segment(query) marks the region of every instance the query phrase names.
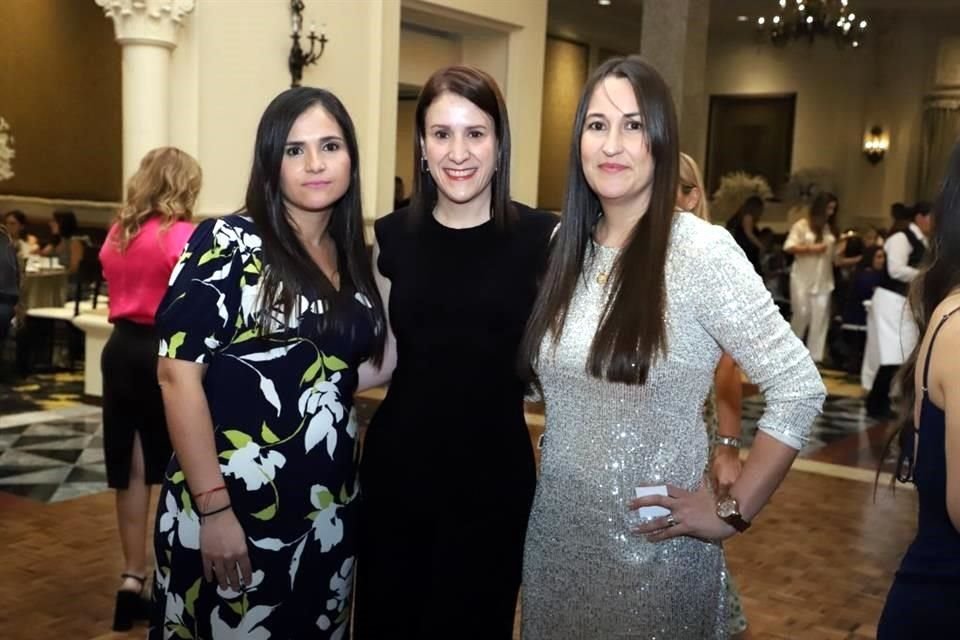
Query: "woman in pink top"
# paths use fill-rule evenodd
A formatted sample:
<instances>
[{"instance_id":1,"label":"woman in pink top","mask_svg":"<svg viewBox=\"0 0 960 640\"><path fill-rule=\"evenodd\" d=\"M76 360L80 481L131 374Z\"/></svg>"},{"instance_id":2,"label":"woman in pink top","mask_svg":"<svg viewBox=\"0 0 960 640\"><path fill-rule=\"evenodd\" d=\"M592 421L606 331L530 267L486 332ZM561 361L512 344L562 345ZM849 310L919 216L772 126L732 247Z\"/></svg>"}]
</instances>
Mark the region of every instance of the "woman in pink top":
<instances>
[{"instance_id":1,"label":"woman in pink top","mask_svg":"<svg viewBox=\"0 0 960 640\"><path fill-rule=\"evenodd\" d=\"M126 201L99 254L109 291L109 318L115 328L102 353L103 393L103 439L108 485L116 490L116 506L124 563L123 580L117 595L113 629L129 630L136 619L147 619L149 605L141 596L146 572L146 537L151 485L162 483L164 470L172 454L157 375L158 340L154 326L154 316L181 253L193 231L192 212L201 184L201 169L195 159L179 149L167 146L149 151L128 183Z\"/></svg>"}]
</instances>

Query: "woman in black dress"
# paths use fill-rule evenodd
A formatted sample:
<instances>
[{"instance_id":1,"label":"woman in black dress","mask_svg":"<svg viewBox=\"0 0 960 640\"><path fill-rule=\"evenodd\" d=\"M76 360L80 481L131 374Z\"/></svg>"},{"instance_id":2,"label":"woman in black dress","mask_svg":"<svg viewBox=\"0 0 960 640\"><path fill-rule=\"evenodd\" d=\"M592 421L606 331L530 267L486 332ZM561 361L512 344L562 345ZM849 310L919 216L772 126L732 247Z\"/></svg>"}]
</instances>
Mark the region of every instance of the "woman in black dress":
<instances>
[{"instance_id":1,"label":"woman in black dress","mask_svg":"<svg viewBox=\"0 0 960 640\"><path fill-rule=\"evenodd\" d=\"M366 385L384 352L385 319L363 243L358 150L352 121L337 97L322 89L296 88L282 93L268 105L259 126L244 212L201 222L183 253L157 315L160 350L159 378L175 456L168 469L156 520L156 572L151 640L174 637L210 640L230 638L339 640L348 637L358 508L356 478L357 426L351 415L353 394Z\"/></svg>"},{"instance_id":2,"label":"woman in black dress","mask_svg":"<svg viewBox=\"0 0 960 640\"><path fill-rule=\"evenodd\" d=\"M435 72L420 94L416 112L415 160L417 167L412 204L378 220L376 227L375 267L395 339L398 359L388 394L369 426L361 467L362 519L355 630L359 640L417 638L510 638L520 580L523 542L535 481L534 457L524 418L524 385L517 374L516 353L536 292L556 217L509 200L510 131L503 99L493 79L473 67L452 67Z\"/></svg>"},{"instance_id":3,"label":"woman in black dress","mask_svg":"<svg viewBox=\"0 0 960 640\"><path fill-rule=\"evenodd\" d=\"M760 261L764 248L757 231L758 222L764 211L764 203L760 197L755 195L747 198L737 211L727 220L726 227L733 236L738 245L742 248L748 259L754 267L756 271L762 275Z\"/></svg>"},{"instance_id":4,"label":"woman in black dress","mask_svg":"<svg viewBox=\"0 0 960 640\"><path fill-rule=\"evenodd\" d=\"M932 234L926 268L914 282L911 297L923 340L916 347L902 370L903 387L905 391L902 415L910 416L901 429L898 479L916 483L919 499L918 529L916 537L905 554L890 591L878 627L878 640L903 640L956 637L960 626L960 500L960 365L956 356L960 351L960 175L960 147L959 143L954 148L940 194L932 212Z\"/></svg>"}]
</instances>

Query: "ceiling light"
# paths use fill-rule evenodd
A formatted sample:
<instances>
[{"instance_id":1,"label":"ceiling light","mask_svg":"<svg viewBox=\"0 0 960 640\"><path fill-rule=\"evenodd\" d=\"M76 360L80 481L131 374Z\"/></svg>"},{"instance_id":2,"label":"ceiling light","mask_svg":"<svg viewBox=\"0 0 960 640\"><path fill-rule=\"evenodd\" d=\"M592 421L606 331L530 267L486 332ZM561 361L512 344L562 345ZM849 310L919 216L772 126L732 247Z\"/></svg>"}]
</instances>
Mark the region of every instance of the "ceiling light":
<instances>
[{"instance_id":1,"label":"ceiling light","mask_svg":"<svg viewBox=\"0 0 960 640\"><path fill-rule=\"evenodd\" d=\"M747 22L749 19L749 17L745 15L741 15L737 16L737 21L740 22Z\"/></svg>"},{"instance_id":2,"label":"ceiling light","mask_svg":"<svg viewBox=\"0 0 960 640\"><path fill-rule=\"evenodd\" d=\"M607 6L611 5L612 1L613 0L598 0L598 4L601 6Z\"/></svg>"}]
</instances>

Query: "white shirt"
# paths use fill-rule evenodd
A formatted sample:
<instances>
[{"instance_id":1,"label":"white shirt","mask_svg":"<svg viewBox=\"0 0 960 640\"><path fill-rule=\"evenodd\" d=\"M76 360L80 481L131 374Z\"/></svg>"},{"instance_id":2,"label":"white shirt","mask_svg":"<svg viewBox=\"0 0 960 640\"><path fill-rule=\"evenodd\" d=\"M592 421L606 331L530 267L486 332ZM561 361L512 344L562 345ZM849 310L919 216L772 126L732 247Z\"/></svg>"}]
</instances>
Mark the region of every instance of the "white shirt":
<instances>
[{"instance_id":1,"label":"white shirt","mask_svg":"<svg viewBox=\"0 0 960 640\"><path fill-rule=\"evenodd\" d=\"M893 279L903 282L908 283L914 280L920 271L916 268L909 266L908 261L913 248L908 238L902 233L894 233L885 242L884 247L888 272ZM928 247L928 241L919 226L912 222L909 226L909 231L922 242L923 246Z\"/></svg>"},{"instance_id":2,"label":"white shirt","mask_svg":"<svg viewBox=\"0 0 960 640\"><path fill-rule=\"evenodd\" d=\"M836 239L829 227L825 225L821 242L827 245L826 251L819 253L810 253L795 255L791 269L791 286L805 293L816 294L830 293L834 288L833 263ZM785 251L798 246L810 246L818 243L816 235L810 227L808 218L804 217L793 224L784 245Z\"/></svg>"}]
</instances>

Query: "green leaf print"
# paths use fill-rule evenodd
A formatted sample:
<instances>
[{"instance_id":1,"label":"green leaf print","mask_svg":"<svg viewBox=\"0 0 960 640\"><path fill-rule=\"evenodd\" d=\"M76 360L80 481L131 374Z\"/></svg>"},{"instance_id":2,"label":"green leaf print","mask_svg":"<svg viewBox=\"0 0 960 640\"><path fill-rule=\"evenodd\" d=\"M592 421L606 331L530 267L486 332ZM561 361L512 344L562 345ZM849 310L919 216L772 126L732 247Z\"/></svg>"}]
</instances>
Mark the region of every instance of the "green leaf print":
<instances>
[{"instance_id":1,"label":"green leaf print","mask_svg":"<svg viewBox=\"0 0 960 640\"><path fill-rule=\"evenodd\" d=\"M259 261L256 260L248 263L244 266L243 271L244 273L259 274L260 272L260 266Z\"/></svg>"},{"instance_id":2,"label":"green leaf print","mask_svg":"<svg viewBox=\"0 0 960 640\"><path fill-rule=\"evenodd\" d=\"M339 497L341 503L344 504L348 503L350 500L350 496L347 490L347 486L348 485L344 484L341 489Z\"/></svg>"},{"instance_id":3,"label":"green leaf print","mask_svg":"<svg viewBox=\"0 0 960 640\"><path fill-rule=\"evenodd\" d=\"M170 358L175 358L177 351L184 341L186 336L185 332L181 331L174 334L169 340L167 352Z\"/></svg>"},{"instance_id":4,"label":"green leaf print","mask_svg":"<svg viewBox=\"0 0 960 640\"><path fill-rule=\"evenodd\" d=\"M210 261L222 256L222 248L218 246L214 246L203 254L199 259L198 266L201 266Z\"/></svg>"},{"instance_id":5,"label":"green leaf print","mask_svg":"<svg viewBox=\"0 0 960 640\"><path fill-rule=\"evenodd\" d=\"M345 369L349 366L340 359L335 356L326 356L326 354L323 358L324 366L329 370L335 372Z\"/></svg>"},{"instance_id":6,"label":"green leaf print","mask_svg":"<svg viewBox=\"0 0 960 640\"><path fill-rule=\"evenodd\" d=\"M344 607L344 608L337 617L334 624L338 625L342 624L348 620L350 613L350 607Z\"/></svg>"},{"instance_id":7,"label":"green leaf print","mask_svg":"<svg viewBox=\"0 0 960 640\"><path fill-rule=\"evenodd\" d=\"M301 379L301 384L308 382L312 382L316 377L318 373L323 365L322 358L318 357L315 361L304 373Z\"/></svg>"},{"instance_id":8,"label":"green leaf print","mask_svg":"<svg viewBox=\"0 0 960 640\"><path fill-rule=\"evenodd\" d=\"M272 432L264 420L261 429L261 437L265 443L269 444L273 444L279 442L279 438Z\"/></svg>"},{"instance_id":9,"label":"green leaf print","mask_svg":"<svg viewBox=\"0 0 960 640\"><path fill-rule=\"evenodd\" d=\"M252 441L252 438L247 434L237 430L228 430L223 433L233 445L238 449L242 448Z\"/></svg>"},{"instance_id":10,"label":"green leaf print","mask_svg":"<svg viewBox=\"0 0 960 640\"><path fill-rule=\"evenodd\" d=\"M172 475L170 479L173 484L180 484L184 479L184 474L182 471L178 471Z\"/></svg>"},{"instance_id":11,"label":"green leaf print","mask_svg":"<svg viewBox=\"0 0 960 640\"><path fill-rule=\"evenodd\" d=\"M324 488L320 488L316 494L313 503L323 510L329 507L334 501L334 496L330 491Z\"/></svg>"},{"instance_id":12,"label":"green leaf print","mask_svg":"<svg viewBox=\"0 0 960 640\"><path fill-rule=\"evenodd\" d=\"M168 628L174 632L178 638L185 639L185 640L194 638L193 636L188 628L181 624L178 624Z\"/></svg>"},{"instance_id":13,"label":"green leaf print","mask_svg":"<svg viewBox=\"0 0 960 640\"><path fill-rule=\"evenodd\" d=\"M185 486L181 492L181 499L183 506L183 510L188 516L192 511L192 501L188 490Z\"/></svg>"},{"instance_id":14,"label":"green leaf print","mask_svg":"<svg viewBox=\"0 0 960 640\"><path fill-rule=\"evenodd\" d=\"M234 611L237 615L242 617L243 613L243 605L241 601L238 600L234 602L228 602L229 607Z\"/></svg>"},{"instance_id":15,"label":"green leaf print","mask_svg":"<svg viewBox=\"0 0 960 640\"><path fill-rule=\"evenodd\" d=\"M275 503L258 512L250 514L255 518L266 521L273 519L276 513L277 509L277 505Z\"/></svg>"},{"instance_id":16,"label":"green leaf print","mask_svg":"<svg viewBox=\"0 0 960 640\"><path fill-rule=\"evenodd\" d=\"M194 609L194 605L199 595L202 578L198 578L194 583L187 591L185 595L185 610L189 613L191 617L195 617Z\"/></svg>"},{"instance_id":17,"label":"green leaf print","mask_svg":"<svg viewBox=\"0 0 960 640\"><path fill-rule=\"evenodd\" d=\"M233 340L232 339L232 344L240 343L257 337L258 331L255 327L254 329L250 329L241 333ZM237 328L240 328L239 322Z\"/></svg>"},{"instance_id":18,"label":"green leaf print","mask_svg":"<svg viewBox=\"0 0 960 640\"><path fill-rule=\"evenodd\" d=\"M222 452L218 455L223 459L228 460L232 457L236 450L227 450Z\"/></svg>"},{"instance_id":19,"label":"green leaf print","mask_svg":"<svg viewBox=\"0 0 960 640\"><path fill-rule=\"evenodd\" d=\"M315 521L318 516L321 512L322 511L317 510L313 511L306 516L306 519L308 519L312 521Z\"/></svg>"}]
</instances>

